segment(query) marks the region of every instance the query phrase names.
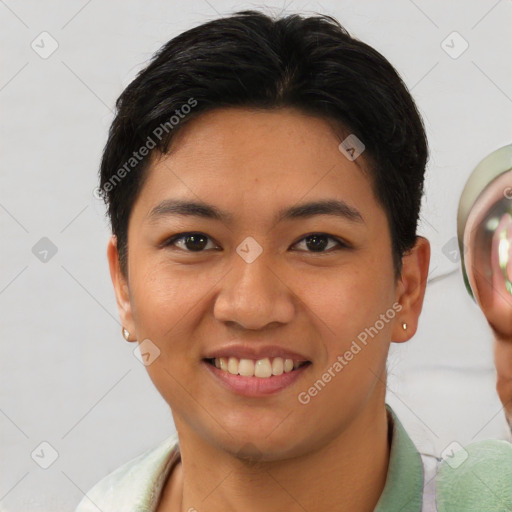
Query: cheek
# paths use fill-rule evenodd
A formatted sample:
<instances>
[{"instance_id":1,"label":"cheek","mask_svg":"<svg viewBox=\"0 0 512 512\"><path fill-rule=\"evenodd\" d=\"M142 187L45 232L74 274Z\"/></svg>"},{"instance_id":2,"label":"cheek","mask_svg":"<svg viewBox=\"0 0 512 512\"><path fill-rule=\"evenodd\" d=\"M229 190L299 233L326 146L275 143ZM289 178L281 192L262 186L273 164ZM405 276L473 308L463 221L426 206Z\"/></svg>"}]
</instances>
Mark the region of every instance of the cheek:
<instances>
[{"instance_id":1,"label":"cheek","mask_svg":"<svg viewBox=\"0 0 512 512\"><path fill-rule=\"evenodd\" d=\"M208 299L208 292L216 278L205 272L199 272L191 266L179 268L166 262L158 263L152 263L145 270L141 268L130 277L133 291L132 298L133 312L139 334L151 339L157 343L174 344L183 339L179 334L185 324L198 315Z\"/></svg>"},{"instance_id":2,"label":"cheek","mask_svg":"<svg viewBox=\"0 0 512 512\"><path fill-rule=\"evenodd\" d=\"M192 386L200 357L200 345L194 341L194 328L202 316L206 314L205 307L213 277L206 275L200 275L190 267L179 271L175 268L171 269L168 264L151 265L145 272L140 266L138 271L133 273L130 278L132 282L132 306L139 341L149 339L157 348L158 356L146 369L155 386L168 403L180 402L183 396L183 385Z\"/></svg>"},{"instance_id":3,"label":"cheek","mask_svg":"<svg viewBox=\"0 0 512 512\"><path fill-rule=\"evenodd\" d=\"M374 325L380 319L382 314L389 313L384 326L378 323L379 331L387 332L389 328L389 321L396 315L392 307L395 296L395 289L393 283L388 274L371 270L372 266L365 263L362 267L353 265L349 268L343 268L335 273L331 272L322 276L315 276L302 273L300 279L300 287L296 291L309 310L308 314L318 325L319 329L326 334L326 339L334 339L339 341L341 350L346 342L357 337L360 333Z\"/></svg>"},{"instance_id":4,"label":"cheek","mask_svg":"<svg viewBox=\"0 0 512 512\"><path fill-rule=\"evenodd\" d=\"M374 281L362 282L356 275L349 283L347 279L340 278L340 286L333 282L323 295L318 295L316 303L310 307L319 313L310 317L314 319L323 348L311 377L304 385L302 389L304 401L310 401L309 411L321 412L324 416L326 429L335 428L340 419L340 410L348 417L354 417L356 413L372 396L376 388L385 388L385 368L391 337L392 324L397 313L393 307L394 301L393 288L387 288L381 280L376 287ZM370 282L374 285L374 290L370 292L368 287Z\"/></svg>"},{"instance_id":5,"label":"cheek","mask_svg":"<svg viewBox=\"0 0 512 512\"><path fill-rule=\"evenodd\" d=\"M319 288L312 280L303 279L304 293L308 294L307 307L315 314L309 314L311 321L315 322L319 340L323 345L312 381L329 381L329 389L319 401L328 405L329 397L337 403L354 406L368 395L379 380L385 378L384 373L391 337L392 325L397 314L393 282L384 274L366 270L369 266L362 269L352 268L350 272L346 270L333 277L316 284L324 284Z\"/></svg>"}]
</instances>

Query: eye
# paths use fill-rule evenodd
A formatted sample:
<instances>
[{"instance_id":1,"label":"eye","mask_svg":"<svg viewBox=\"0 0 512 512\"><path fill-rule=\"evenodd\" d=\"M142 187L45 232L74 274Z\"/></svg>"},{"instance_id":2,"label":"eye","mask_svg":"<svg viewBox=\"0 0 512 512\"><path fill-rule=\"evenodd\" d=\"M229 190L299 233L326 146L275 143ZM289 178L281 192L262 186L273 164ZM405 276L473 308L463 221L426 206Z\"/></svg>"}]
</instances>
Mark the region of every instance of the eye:
<instances>
[{"instance_id":1,"label":"eye","mask_svg":"<svg viewBox=\"0 0 512 512\"><path fill-rule=\"evenodd\" d=\"M218 247L210 240L208 236L202 233L196 232L192 232L190 233L181 233L174 236L164 242L161 246L175 246L180 248L186 252L202 252L207 246L209 240L213 245L213 249Z\"/></svg>"},{"instance_id":2,"label":"eye","mask_svg":"<svg viewBox=\"0 0 512 512\"><path fill-rule=\"evenodd\" d=\"M349 246L344 242L337 238L324 233L312 233L302 238L296 245L305 241L306 248L311 249L305 252L319 253L326 252L333 252L329 250L328 251L324 250L329 244L328 240L335 241L335 247L342 248L348 248Z\"/></svg>"},{"instance_id":3,"label":"eye","mask_svg":"<svg viewBox=\"0 0 512 512\"><path fill-rule=\"evenodd\" d=\"M207 249L219 249L219 247L213 243L209 237L203 233L197 232L191 232L187 233L180 233L170 238L163 243L162 246L172 246L177 247L187 252L203 252ZM330 252L334 248L349 248L348 244L337 238L324 233L312 233L304 237L292 246L294 247L304 242L307 249L305 252L321 253ZM329 247L329 251L325 248L329 246L329 240L334 242L334 246ZM207 246L210 242L210 247Z\"/></svg>"}]
</instances>

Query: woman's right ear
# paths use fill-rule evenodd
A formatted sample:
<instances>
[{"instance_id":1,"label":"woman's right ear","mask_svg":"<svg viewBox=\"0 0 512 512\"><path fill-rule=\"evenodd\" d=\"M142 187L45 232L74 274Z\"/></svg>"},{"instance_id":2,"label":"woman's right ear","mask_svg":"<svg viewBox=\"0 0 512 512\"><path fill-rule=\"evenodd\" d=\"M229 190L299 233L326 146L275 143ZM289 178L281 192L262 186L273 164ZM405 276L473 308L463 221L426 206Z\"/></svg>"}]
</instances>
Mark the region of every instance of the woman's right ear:
<instances>
[{"instance_id":1,"label":"woman's right ear","mask_svg":"<svg viewBox=\"0 0 512 512\"><path fill-rule=\"evenodd\" d=\"M117 237L113 234L108 243L107 250L107 256L109 264L110 273L115 293L119 316L123 327L130 333L135 334L135 325L132 312L128 280L127 276L125 276L121 269L117 244Z\"/></svg>"},{"instance_id":2,"label":"woman's right ear","mask_svg":"<svg viewBox=\"0 0 512 512\"><path fill-rule=\"evenodd\" d=\"M422 309L428 275L430 260L430 243L425 237L417 236L414 247L405 254L402 259L402 270L397 290L396 302L401 305L401 309L393 328L392 339L395 342L403 342L409 340L416 333L420 314Z\"/></svg>"}]
</instances>

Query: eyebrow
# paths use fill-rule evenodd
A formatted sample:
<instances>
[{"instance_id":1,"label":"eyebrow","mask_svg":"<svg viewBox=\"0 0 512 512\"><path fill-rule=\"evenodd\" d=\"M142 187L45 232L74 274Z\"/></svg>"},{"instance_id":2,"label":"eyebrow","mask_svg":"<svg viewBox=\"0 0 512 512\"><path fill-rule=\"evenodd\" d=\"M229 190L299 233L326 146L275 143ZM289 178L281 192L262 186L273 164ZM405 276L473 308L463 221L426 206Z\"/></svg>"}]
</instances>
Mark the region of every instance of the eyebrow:
<instances>
[{"instance_id":1,"label":"eyebrow","mask_svg":"<svg viewBox=\"0 0 512 512\"><path fill-rule=\"evenodd\" d=\"M321 200L304 203L281 209L277 213L273 222L277 223L287 220L291 220L309 218L318 215L328 215L343 218L353 222L364 223L364 219L359 211L342 200L332 199L327 200ZM234 216L230 213L210 204L200 201L191 201L175 199L166 199L151 210L147 217L150 222L154 222L163 217L170 216L192 216L220 221L228 224L233 222Z\"/></svg>"}]
</instances>

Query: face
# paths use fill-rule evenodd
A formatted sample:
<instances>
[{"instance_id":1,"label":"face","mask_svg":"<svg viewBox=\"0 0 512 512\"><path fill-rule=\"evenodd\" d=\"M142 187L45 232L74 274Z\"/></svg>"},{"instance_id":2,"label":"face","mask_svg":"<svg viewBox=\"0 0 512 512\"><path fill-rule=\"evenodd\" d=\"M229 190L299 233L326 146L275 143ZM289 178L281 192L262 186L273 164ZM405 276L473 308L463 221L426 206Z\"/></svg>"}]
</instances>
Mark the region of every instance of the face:
<instances>
[{"instance_id":1,"label":"face","mask_svg":"<svg viewBox=\"0 0 512 512\"><path fill-rule=\"evenodd\" d=\"M390 233L385 212L375 198L362 155L352 162L338 148L342 138L326 121L289 109L259 112L242 109L221 109L201 115L177 133L170 153L153 160L148 177L131 212L128 235L128 270L126 279L119 273L114 238L108 252L122 320L134 338L149 345L158 356L147 367L150 377L171 408L178 433L189 431L205 442L234 454L250 445L265 459L282 459L302 454L328 444L365 408L377 407L384 397L385 363L390 341L402 341L400 301L405 289L394 277ZM204 209L178 208L175 201L204 203ZM292 360L298 368L284 372L279 358ZM223 368L215 368L215 358L224 357ZM226 363L231 371L261 376L234 375L224 369ZM323 203L309 208L300 207L310 203ZM263 377L273 370L277 375Z\"/></svg>"}]
</instances>

